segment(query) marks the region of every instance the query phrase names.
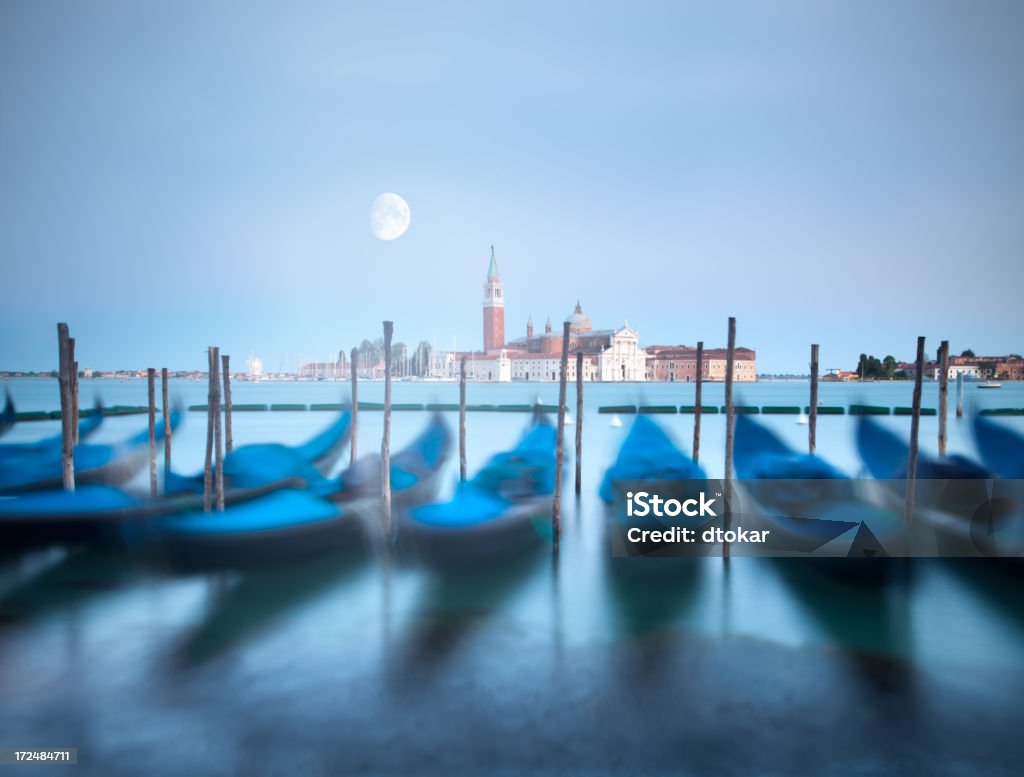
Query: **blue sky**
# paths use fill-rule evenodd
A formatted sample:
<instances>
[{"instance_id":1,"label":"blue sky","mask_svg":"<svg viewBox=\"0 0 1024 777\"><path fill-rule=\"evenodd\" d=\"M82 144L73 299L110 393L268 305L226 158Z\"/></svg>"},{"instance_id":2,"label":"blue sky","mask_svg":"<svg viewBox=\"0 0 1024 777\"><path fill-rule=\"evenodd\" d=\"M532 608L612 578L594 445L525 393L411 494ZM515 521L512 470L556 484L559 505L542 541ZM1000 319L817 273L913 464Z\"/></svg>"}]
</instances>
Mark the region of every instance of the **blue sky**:
<instances>
[{"instance_id":1,"label":"blue sky","mask_svg":"<svg viewBox=\"0 0 1024 777\"><path fill-rule=\"evenodd\" d=\"M1024 245L1024 5L1013 2L879 2L559 3L254 3L0 2L0 246L4 292L0 315L0 368L47 369L56 366L56 321L70 322L83 366L201 368L208 343L240 358L255 351L272 370L303 357L324 359L380 333L382 319L394 319L396 339L480 347L480 292L493 243L505 282L507 335L521 334L527 317L563 319L579 297L597 327L633 324L644 343L724 344L727 316L738 316L739 342L757 348L759 371L806 371L809 342L820 341L825 365L852 368L862 351L911 359L917 334L994 354L1024 350L1020 296ZM398 241L380 242L370 232L367 213L376 194L399 192L412 206L412 226Z\"/></svg>"}]
</instances>

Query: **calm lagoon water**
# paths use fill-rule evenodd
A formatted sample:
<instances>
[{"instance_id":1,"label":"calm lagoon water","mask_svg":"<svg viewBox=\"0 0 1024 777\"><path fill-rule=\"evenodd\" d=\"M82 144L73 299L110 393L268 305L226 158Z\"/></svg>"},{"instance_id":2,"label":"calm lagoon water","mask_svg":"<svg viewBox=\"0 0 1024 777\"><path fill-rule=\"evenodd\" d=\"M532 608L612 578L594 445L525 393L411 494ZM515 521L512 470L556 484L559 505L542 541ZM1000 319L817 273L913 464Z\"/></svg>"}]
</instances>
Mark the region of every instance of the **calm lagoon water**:
<instances>
[{"instance_id":1,"label":"calm lagoon water","mask_svg":"<svg viewBox=\"0 0 1024 777\"><path fill-rule=\"evenodd\" d=\"M915 562L884 587L855 586L781 559L702 559L670 580L622 580L603 541L596 484L626 431L595 411L601 403L691 404L692 385L586 385L583 496L566 498L562 553L473 580L441 580L423 569L372 558L342 568L332 560L241 575L165 578L145 572L115 553L52 550L0 562L0 747L78 747L79 759L78 773L459 774L1020 774L1024 679L1024 600L1020 574L984 563ZM300 441L330 421L328 412L235 413L235 442ZM466 435L470 469L514 442L528 420L525 414L470 413ZM233 383L235 403L339 402L349 391L343 383ZM911 384L821 385L821 404L910 405ZM820 418L818 451L852 474L859 469L848 416ZM557 402L557 384L470 384L470 403ZM190 412L173 445L176 470L199 470L205 436L204 415ZM806 382L776 382L737 387L742 404L806 404ZM107 404L145 404L146 381L81 382L83 407L99 392ZM21 410L57 408L56 381L15 380L8 385ZM724 418L705 416L701 458L712 477L722 473ZM456 402L454 384L395 383L395 402ZM967 387L968 407L1024 406L1024 387L1007 384L996 392ZM392 450L412 438L427 420L424 413L395 413ZM379 449L381 413L360 413L359 446L363 453ZM143 417L108 418L96 439L115 440L142 427ZM950 416L950 449L974 455L967 420ZM205 384L175 380L172 393L186 405L205 402ZM807 432L790 415L763 419L799 446ZM692 416L659 417L687 450L692 432ZM56 433L55 421L16 426L4 442ZM922 449L935 449L936 418L924 417L921 426ZM360 399L381 400L383 384L363 383ZM705 403L722 404L722 385L705 386ZM925 384L925 406L936 407L937 385ZM908 431L909 418L890 417L883 422ZM450 490L458 473L453 460L444 481Z\"/></svg>"}]
</instances>

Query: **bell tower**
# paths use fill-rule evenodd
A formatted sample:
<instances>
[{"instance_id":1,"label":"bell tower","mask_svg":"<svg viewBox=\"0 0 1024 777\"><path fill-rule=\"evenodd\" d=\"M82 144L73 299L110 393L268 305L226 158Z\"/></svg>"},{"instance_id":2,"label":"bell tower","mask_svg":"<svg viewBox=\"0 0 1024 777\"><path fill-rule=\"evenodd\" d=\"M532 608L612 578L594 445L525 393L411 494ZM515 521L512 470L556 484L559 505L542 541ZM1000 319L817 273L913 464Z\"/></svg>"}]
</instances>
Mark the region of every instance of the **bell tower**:
<instances>
[{"instance_id":1,"label":"bell tower","mask_svg":"<svg viewBox=\"0 0 1024 777\"><path fill-rule=\"evenodd\" d=\"M490 352L501 348L505 345L504 334L504 305L503 286L494 253L494 247L491 245L491 257L484 290L483 307L483 328L484 332L483 343L485 352Z\"/></svg>"}]
</instances>

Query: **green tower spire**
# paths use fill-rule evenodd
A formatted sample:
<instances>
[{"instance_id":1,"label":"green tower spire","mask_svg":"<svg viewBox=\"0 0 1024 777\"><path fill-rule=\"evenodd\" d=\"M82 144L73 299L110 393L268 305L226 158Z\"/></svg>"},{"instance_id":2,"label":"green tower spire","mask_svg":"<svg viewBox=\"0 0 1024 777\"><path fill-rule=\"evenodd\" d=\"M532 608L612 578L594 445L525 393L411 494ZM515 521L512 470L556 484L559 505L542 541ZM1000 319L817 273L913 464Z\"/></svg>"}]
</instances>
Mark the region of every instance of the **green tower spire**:
<instances>
[{"instance_id":1,"label":"green tower spire","mask_svg":"<svg viewBox=\"0 0 1024 777\"><path fill-rule=\"evenodd\" d=\"M491 254L489 267L487 275L488 278L499 278L500 276L494 253L494 247L492 244L491 249Z\"/></svg>"}]
</instances>

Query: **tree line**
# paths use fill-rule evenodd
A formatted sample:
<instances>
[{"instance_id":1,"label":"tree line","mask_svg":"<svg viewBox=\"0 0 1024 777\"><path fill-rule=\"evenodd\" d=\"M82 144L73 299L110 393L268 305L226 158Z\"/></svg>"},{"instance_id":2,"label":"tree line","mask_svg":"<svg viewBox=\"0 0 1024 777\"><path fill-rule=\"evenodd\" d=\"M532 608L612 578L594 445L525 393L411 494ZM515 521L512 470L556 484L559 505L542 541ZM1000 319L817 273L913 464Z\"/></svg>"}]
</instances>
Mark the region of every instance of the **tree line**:
<instances>
[{"instance_id":1,"label":"tree line","mask_svg":"<svg viewBox=\"0 0 1024 777\"><path fill-rule=\"evenodd\" d=\"M909 378L906 370L898 369L898 361L890 354L880 360L874 356L861 353L855 371L862 379L897 380ZM995 370L995 362L983 362L978 365L983 372ZM967 358L977 358L973 349L968 348L962 351L960 356ZM941 354L937 350L935 360L939 362ZM1008 358L1020 358L1019 354L1010 354Z\"/></svg>"}]
</instances>

